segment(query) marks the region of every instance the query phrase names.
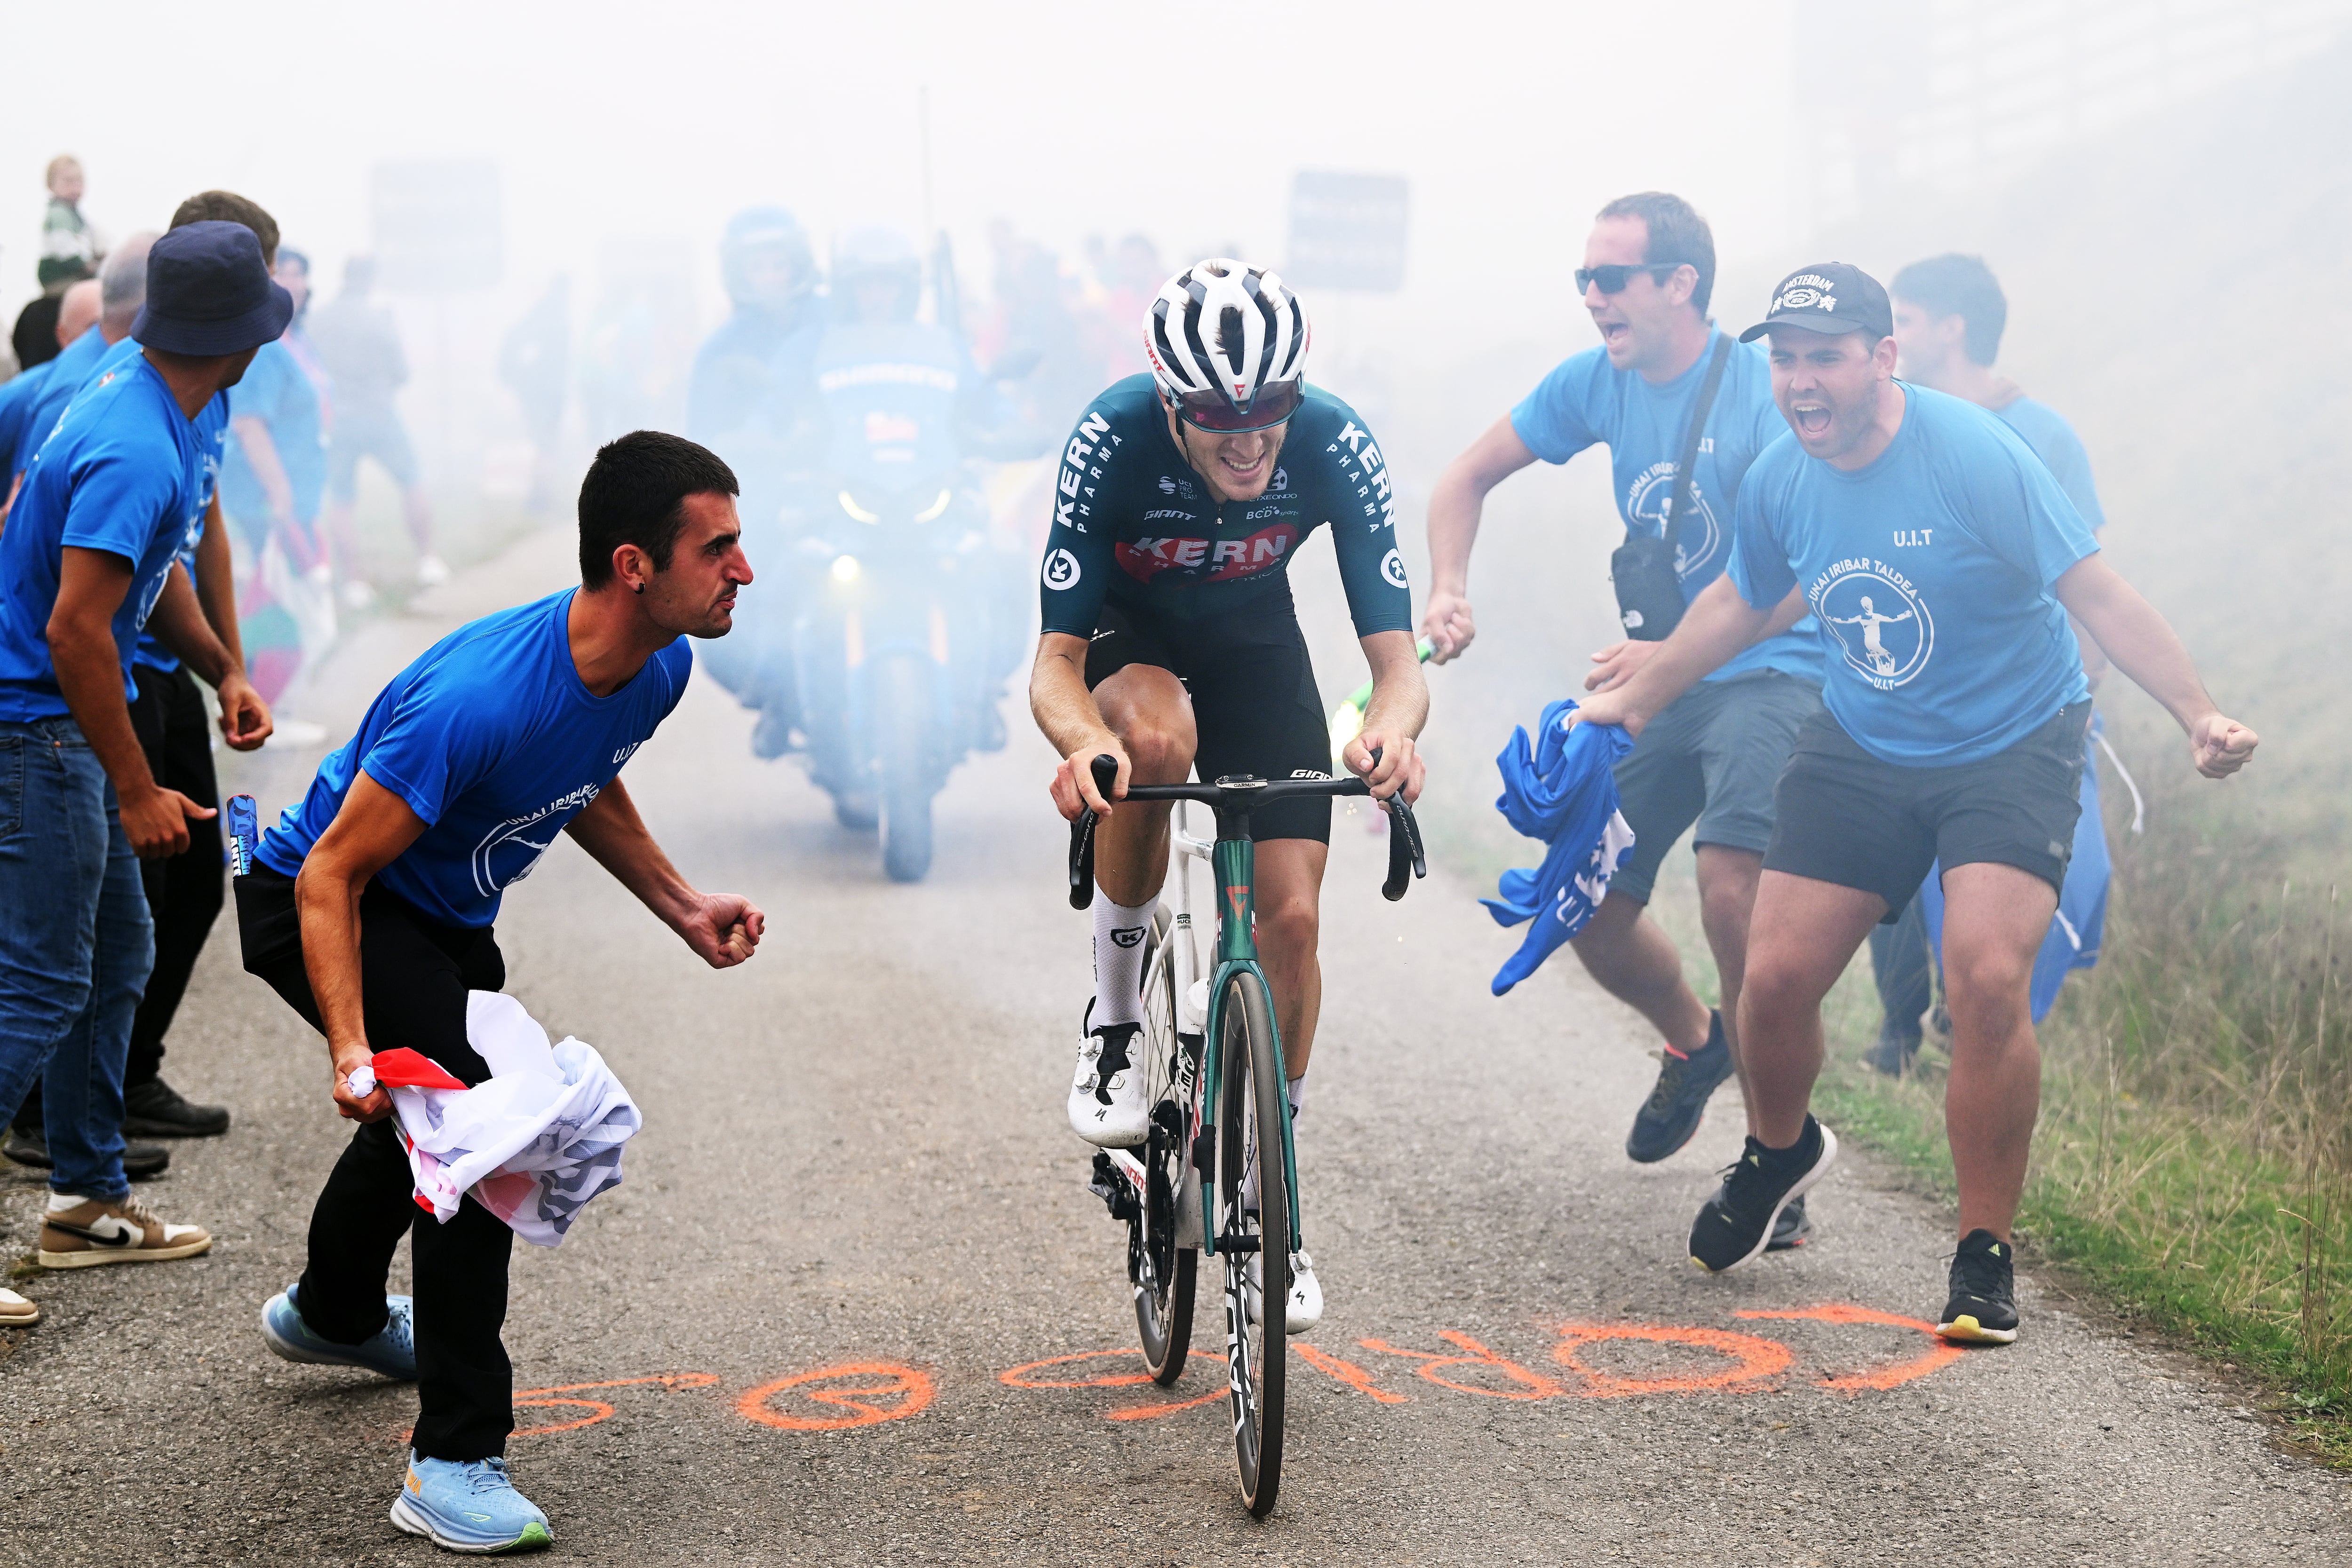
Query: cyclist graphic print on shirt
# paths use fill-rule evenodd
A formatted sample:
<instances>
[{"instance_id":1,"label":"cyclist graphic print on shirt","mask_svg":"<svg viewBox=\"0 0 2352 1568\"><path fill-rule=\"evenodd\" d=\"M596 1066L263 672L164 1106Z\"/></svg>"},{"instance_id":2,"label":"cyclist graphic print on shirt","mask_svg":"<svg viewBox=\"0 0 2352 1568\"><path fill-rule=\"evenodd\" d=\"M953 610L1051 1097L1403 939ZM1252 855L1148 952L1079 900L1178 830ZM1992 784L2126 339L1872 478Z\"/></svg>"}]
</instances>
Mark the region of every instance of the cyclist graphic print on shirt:
<instances>
[{"instance_id":1,"label":"cyclist graphic print on shirt","mask_svg":"<svg viewBox=\"0 0 2352 1568\"><path fill-rule=\"evenodd\" d=\"M1218 504L1176 445L1152 379L1140 373L1113 385L1087 411L1064 450L1040 571L1044 632L1091 637L1105 601L1183 621L1231 609L1283 585L1298 544L1319 525L1329 524L1352 621L1359 636L1411 627L1410 585L1393 537L1394 492L1380 444L1347 404L1311 385L1292 421L1266 493L1252 501Z\"/></svg>"}]
</instances>

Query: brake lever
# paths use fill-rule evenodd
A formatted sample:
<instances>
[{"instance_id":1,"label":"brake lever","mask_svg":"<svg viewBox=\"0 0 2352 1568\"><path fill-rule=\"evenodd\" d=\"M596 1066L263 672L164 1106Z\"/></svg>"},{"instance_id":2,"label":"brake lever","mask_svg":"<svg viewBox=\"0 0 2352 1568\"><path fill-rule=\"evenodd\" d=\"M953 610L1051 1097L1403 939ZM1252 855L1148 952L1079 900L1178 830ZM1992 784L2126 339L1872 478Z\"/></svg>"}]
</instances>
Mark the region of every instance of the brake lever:
<instances>
[{"instance_id":1,"label":"brake lever","mask_svg":"<svg viewBox=\"0 0 2352 1568\"><path fill-rule=\"evenodd\" d=\"M1425 852L1416 821L1400 789L1381 803L1391 815L1390 863L1388 874L1381 890L1384 897L1391 903L1402 899L1412 880L1426 876ZM1381 757L1381 747L1367 747L1376 768Z\"/></svg>"},{"instance_id":2,"label":"brake lever","mask_svg":"<svg viewBox=\"0 0 2352 1568\"><path fill-rule=\"evenodd\" d=\"M1073 821L1068 870L1068 896L1071 908L1082 911L1090 908L1096 888L1094 837L1098 816L1089 806ZM1108 753L1097 756L1088 765L1098 794L1108 799L1117 780L1118 760Z\"/></svg>"}]
</instances>

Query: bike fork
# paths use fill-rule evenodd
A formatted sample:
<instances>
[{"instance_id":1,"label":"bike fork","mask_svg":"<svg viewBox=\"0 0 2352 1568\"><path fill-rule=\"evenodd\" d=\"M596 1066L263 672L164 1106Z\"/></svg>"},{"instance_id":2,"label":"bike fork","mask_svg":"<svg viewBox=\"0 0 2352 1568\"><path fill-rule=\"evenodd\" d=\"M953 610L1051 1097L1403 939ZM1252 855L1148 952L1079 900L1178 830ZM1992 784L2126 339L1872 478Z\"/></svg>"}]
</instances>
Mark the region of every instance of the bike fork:
<instances>
[{"instance_id":1,"label":"bike fork","mask_svg":"<svg viewBox=\"0 0 2352 1568\"><path fill-rule=\"evenodd\" d=\"M1196 1166L1203 1171L1203 1252L1214 1257L1216 1238L1227 1218L1222 1211L1215 1181L1206 1178L1212 1166L1198 1158L1205 1150L1213 1161L1216 1137L1213 1119L1222 1104L1222 1044L1226 986L1233 975L1246 968L1265 990L1271 1044L1281 1082L1287 1082L1272 990L1258 963L1254 935L1254 842L1247 838L1221 838L1214 843L1212 860L1218 898L1218 960L1210 989L1204 1040L1204 1067L1201 1120L1196 1127L1193 1146ZM1279 1140L1285 1171L1290 1234L1294 1249L1305 1249L1291 1118L1286 1103L1280 1119Z\"/></svg>"}]
</instances>

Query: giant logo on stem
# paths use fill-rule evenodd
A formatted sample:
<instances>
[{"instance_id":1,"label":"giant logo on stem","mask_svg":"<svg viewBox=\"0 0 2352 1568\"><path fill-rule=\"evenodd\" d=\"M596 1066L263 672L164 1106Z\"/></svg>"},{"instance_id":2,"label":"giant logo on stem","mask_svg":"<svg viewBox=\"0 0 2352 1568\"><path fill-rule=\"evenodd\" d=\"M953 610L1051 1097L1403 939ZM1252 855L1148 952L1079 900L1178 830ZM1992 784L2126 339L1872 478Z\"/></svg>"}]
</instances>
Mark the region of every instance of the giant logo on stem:
<instances>
[{"instance_id":1,"label":"giant logo on stem","mask_svg":"<svg viewBox=\"0 0 2352 1568\"><path fill-rule=\"evenodd\" d=\"M1934 621L1923 596L1905 573L1879 560L1856 558L1835 562L1808 587L1807 597L1815 612L1838 638L1849 667L1879 690L1891 690L1914 679L1926 666L1934 651Z\"/></svg>"}]
</instances>

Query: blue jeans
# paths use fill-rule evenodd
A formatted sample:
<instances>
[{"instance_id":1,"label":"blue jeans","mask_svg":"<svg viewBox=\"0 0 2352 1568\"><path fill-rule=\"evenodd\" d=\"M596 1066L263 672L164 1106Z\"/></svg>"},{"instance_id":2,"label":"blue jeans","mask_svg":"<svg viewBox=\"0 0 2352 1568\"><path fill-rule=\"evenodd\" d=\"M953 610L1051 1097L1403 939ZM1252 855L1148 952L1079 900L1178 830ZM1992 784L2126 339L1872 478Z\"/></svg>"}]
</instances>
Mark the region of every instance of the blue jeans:
<instances>
[{"instance_id":1,"label":"blue jeans","mask_svg":"<svg viewBox=\"0 0 2352 1568\"><path fill-rule=\"evenodd\" d=\"M114 1201L130 1194L121 1164L122 1080L132 1022L153 960L152 927L138 866L121 824L114 789L79 727L69 717L0 724L0 1107L12 1116L37 1075L42 1084L47 1142L55 1165L50 1185L56 1192Z\"/></svg>"}]
</instances>

